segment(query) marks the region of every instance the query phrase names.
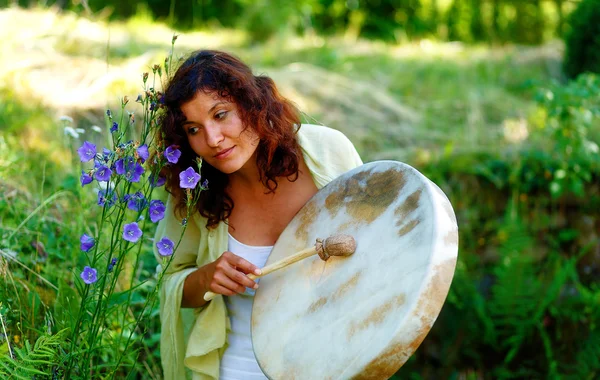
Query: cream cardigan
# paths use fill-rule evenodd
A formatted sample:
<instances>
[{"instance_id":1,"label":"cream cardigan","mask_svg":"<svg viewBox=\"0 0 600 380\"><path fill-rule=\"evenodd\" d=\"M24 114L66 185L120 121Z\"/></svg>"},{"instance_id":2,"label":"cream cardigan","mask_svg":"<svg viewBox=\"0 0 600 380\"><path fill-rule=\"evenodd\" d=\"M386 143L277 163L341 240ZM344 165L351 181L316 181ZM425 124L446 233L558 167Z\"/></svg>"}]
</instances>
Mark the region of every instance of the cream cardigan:
<instances>
[{"instance_id":1,"label":"cream cardigan","mask_svg":"<svg viewBox=\"0 0 600 380\"><path fill-rule=\"evenodd\" d=\"M160 292L160 306L161 328L160 351L165 380L176 380L188 378L197 379L218 379L220 359L226 347L229 322L223 297L219 296L197 310L180 308L184 281L187 276L199 267L215 260L227 249L228 227L223 221L215 228L210 230L206 228L206 219L196 213L188 223L180 244L164 277ZM338 176L362 164L362 160L348 138L340 132L326 127L303 123L297 135L304 159L319 190ZM170 196L166 206L165 218L159 222L155 235L155 242L166 236L177 243L182 230L181 220L174 215L174 205ZM155 246L155 257L162 263Z\"/></svg>"}]
</instances>

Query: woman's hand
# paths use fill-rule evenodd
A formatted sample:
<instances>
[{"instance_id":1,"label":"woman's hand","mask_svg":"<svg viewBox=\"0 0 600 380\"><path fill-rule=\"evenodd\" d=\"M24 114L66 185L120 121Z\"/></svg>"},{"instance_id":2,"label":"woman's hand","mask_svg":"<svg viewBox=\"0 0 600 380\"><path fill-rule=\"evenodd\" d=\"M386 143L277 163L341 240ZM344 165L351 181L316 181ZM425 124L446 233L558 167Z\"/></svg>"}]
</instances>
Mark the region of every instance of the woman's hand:
<instances>
[{"instance_id":1,"label":"woman's hand","mask_svg":"<svg viewBox=\"0 0 600 380\"><path fill-rule=\"evenodd\" d=\"M200 307L207 303L203 298L205 293L209 291L228 296L244 293L246 287L257 289L259 284L247 277L247 274L253 273L260 276L260 269L246 260L228 251L226 251L216 260L199 268L186 277L184 284L181 306L185 308L195 308Z\"/></svg>"},{"instance_id":2,"label":"woman's hand","mask_svg":"<svg viewBox=\"0 0 600 380\"><path fill-rule=\"evenodd\" d=\"M260 274L260 269L248 261L238 256L231 252L226 251L215 261L207 265L208 268L209 282L208 290L218 294L229 296L236 294L244 293L246 288L258 289L258 284L246 275L252 273L258 275Z\"/></svg>"}]
</instances>

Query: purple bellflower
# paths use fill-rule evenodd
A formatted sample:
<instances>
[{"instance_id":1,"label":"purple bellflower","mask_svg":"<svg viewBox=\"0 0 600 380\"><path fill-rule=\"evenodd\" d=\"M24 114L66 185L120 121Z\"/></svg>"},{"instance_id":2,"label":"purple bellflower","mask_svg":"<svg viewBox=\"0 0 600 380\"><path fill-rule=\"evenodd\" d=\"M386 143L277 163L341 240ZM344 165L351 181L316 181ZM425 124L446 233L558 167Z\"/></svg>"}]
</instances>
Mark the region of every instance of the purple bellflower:
<instances>
[{"instance_id":1,"label":"purple bellflower","mask_svg":"<svg viewBox=\"0 0 600 380\"><path fill-rule=\"evenodd\" d=\"M82 279L85 283L89 285L95 283L97 280L97 270L88 266L85 266L83 271L80 275Z\"/></svg>"},{"instance_id":2,"label":"purple bellflower","mask_svg":"<svg viewBox=\"0 0 600 380\"><path fill-rule=\"evenodd\" d=\"M109 180L111 176L112 172L112 170L108 167L104 165L99 165L96 169L94 176L95 179L100 182L105 182Z\"/></svg>"},{"instance_id":3,"label":"purple bellflower","mask_svg":"<svg viewBox=\"0 0 600 380\"><path fill-rule=\"evenodd\" d=\"M115 164L115 169L117 173L121 175L125 175L126 180L130 182L139 182L141 176L144 172L143 167L132 158L134 157L125 157L125 158L117 160Z\"/></svg>"},{"instance_id":4,"label":"purple bellflower","mask_svg":"<svg viewBox=\"0 0 600 380\"><path fill-rule=\"evenodd\" d=\"M122 175L126 173L124 159L120 159L115 162L115 170L117 174Z\"/></svg>"},{"instance_id":5,"label":"purple bellflower","mask_svg":"<svg viewBox=\"0 0 600 380\"><path fill-rule=\"evenodd\" d=\"M95 240L90 236L86 234L83 234L80 239L80 247L82 251L87 252L95 245Z\"/></svg>"},{"instance_id":6,"label":"purple bellflower","mask_svg":"<svg viewBox=\"0 0 600 380\"><path fill-rule=\"evenodd\" d=\"M164 153L164 156L170 163L175 164L177 163L181 155L181 151L174 145L170 145L172 146L167 147Z\"/></svg>"},{"instance_id":7,"label":"purple bellflower","mask_svg":"<svg viewBox=\"0 0 600 380\"><path fill-rule=\"evenodd\" d=\"M164 217L165 212L166 208L163 202L159 200L152 200L150 203L149 211L149 215L152 222L155 223L163 219Z\"/></svg>"},{"instance_id":8,"label":"purple bellflower","mask_svg":"<svg viewBox=\"0 0 600 380\"><path fill-rule=\"evenodd\" d=\"M158 252L161 256L169 256L173 254L174 244L169 238L165 237L164 236L161 240L156 243L156 245Z\"/></svg>"},{"instance_id":9,"label":"purple bellflower","mask_svg":"<svg viewBox=\"0 0 600 380\"><path fill-rule=\"evenodd\" d=\"M101 206L104 206L107 201L108 203L107 207L111 207L116 201L117 197L115 193L111 190L107 192L106 190L100 190L98 193L98 200L97 204Z\"/></svg>"},{"instance_id":10,"label":"purple bellflower","mask_svg":"<svg viewBox=\"0 0 600 380\"><path fill-rule=\"evenodd\" d=\"M124 225L123 230L123 239L133 243L137 242L142 235L142 231L141 230L136 222L134 222Z\"/></svg>"},{"instance_id":11,"label":"purple bellflower","mask_svg":"<svg viewBox=\"0 0 600 380\"><path fill-rule=\"evenodd\" d=\"M198 182L200 181L201 177L198 173L196 173L192 167L189 167L189 168L179 174L180 182L180 187L188 189L187 188L191 189L195 188Z\"/></svg>"},{"instance_id":12,"label":"purple bellflower","mask_svg":"<svg viewBox=\"0 0 600 380\"><path fill-rule=\"evenodd\" d=\"M96 145L87 141L86 140L83 144L77 151L79 155L81 163L82 162L87 162L94 158L96 154Z\"/></svg>"},{"instance_id":13,"label":"purple bellflower","mask_svg":"<svg viewBox=\"0 0 600 380\"><path fill-rule=\"evenodd\" d=\"M149 153L148 148L146 144L144 144L137 148L136 152L141 159L143 164L149 157Z\"/></svg>"},{"instance_id":14,"label":"purple bellflower","mask_svg":"<svg viewBox=\"0 0 600 380\"><path fill-rule=\"evenodd\" d=\"M157 174L158 175L154 175L154 174L150 176L149 181L150 179L150 184L154 187L159 187L163 186L166 182L166 178Z\"/></svg>"},{"instance_id":15,"label":"purple bellflower","mask_svg":"<svg viewBox=\"0 0 600 380\"><path fill-rule=\"evenodd\" d=\"M92 182L93 181L93 177L89 174L84 171L83 170L80 178L80 182L82 187Z\"/></svg>"},{"instance_id":16,"label":"purple bellflower","mask_svg":"<svg viewBox=\"0 0 600 380\"><path fill-rule=\"evenodd\" d=\"M108 273L109 271L110 273L116 264L118 259L115 257L116 258L112 258L111 262L109 264L107 270L108 268Z\"/></svg>"},{"instance_id":17,"label":"purple bellflower","mask_svg":"<svg viewBox=\"0 0 600 380\"><path fill-rule=\"evenodd\" d=\"M127 204L127 208L134 211L139 211L143 210L146 206L147 202L143 194L139 191L134 194L130 195L131 194L128 194L123 197L123 201L128 203Z\"/></svg>"}]
</instances>

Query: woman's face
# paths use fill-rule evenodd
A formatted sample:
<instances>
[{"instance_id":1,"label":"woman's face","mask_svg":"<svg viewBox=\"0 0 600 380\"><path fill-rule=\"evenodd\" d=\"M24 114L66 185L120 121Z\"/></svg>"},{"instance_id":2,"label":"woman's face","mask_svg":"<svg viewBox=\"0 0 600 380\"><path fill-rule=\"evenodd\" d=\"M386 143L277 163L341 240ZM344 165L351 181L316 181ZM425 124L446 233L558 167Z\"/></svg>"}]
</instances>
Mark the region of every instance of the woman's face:
<instances>
[{"instance_id":1,"label":"woman's face","mask_svg":"<svg viewBox=\"0 0 600 380\"><path fill-rule=\"evenodd\" d=\"M238 113L238 108L236 104L213 93L205 93L200 90L192 100L182 105L181 109L186 119L183 125L184 130L188 138L189 143L194 152L216 169L226 174L231 174L236 172L247 165L255 164L249 160L253 157L259 142L259 136L250 128L245 129Z\"/></svg>"}]
</instances>

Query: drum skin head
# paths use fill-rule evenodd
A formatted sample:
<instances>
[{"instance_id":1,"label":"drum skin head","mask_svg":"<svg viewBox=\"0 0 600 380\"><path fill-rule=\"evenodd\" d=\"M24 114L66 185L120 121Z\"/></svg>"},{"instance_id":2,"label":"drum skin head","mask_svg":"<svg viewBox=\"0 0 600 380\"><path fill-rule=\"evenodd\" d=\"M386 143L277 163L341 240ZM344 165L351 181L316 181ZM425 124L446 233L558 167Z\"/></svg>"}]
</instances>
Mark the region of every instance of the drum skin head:
<instances>
[{"instance_id":1,"label":"drum skin head","mask_svg":"<svg viewBox=\"0 0 600 380\"><path fill-rule=\"evenodd\" d=\"M348 257L332 257L326 262L315 255L263 277L255 296L252 313L252 339L254 352L261 369L271 379L385 379L391 377L416 350L430 330L444 304L454 273L458 249L458 230L454 211L445 194L432 182L412 167L396 161L377 161L365 164L344 174L319 191L298 213L279 237L268 260L267 265L313 245L317 239L341 233L353 236L358 244L355 253Z\"/></svg>"}]
</instances>

